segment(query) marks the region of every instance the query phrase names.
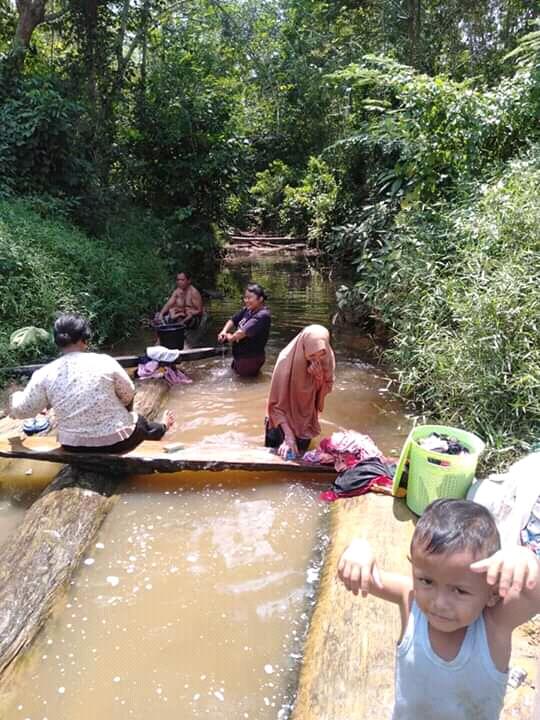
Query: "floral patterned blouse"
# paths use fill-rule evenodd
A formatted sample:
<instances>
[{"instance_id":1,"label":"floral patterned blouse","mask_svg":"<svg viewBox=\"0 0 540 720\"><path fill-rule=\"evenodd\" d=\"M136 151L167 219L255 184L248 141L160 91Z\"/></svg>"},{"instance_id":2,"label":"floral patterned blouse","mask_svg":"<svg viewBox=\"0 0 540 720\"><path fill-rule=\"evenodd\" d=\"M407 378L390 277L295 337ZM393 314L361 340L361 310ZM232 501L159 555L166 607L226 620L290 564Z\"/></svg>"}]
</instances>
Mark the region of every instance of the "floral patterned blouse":
<instances>
[{"instance_id":1,"label":"floral patterned blouse","mask_svg":"<svg viewBox=\"0 0 540 720\"><path fill-rule=\"evenodd\" d=\"M109 355L84 352L69 352L34 373L25 389L12 395L10 405L10 416L17 418L29 418L49 407L54 410L58 425L58 439L61 444L76 446L107 446L128 438L134 432L137 415L127 409L135 394L135 386L123 368Z\"/></svg>"}]
</instances>

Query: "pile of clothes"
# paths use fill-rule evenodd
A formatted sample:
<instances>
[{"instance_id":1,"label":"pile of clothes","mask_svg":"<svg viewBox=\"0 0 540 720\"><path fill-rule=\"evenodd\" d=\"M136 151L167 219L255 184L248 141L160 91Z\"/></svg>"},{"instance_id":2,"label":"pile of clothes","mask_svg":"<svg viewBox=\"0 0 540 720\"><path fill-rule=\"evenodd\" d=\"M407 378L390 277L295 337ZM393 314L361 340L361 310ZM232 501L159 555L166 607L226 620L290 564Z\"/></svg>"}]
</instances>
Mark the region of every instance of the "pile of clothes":
<instances>
[{"instance_id":1,"label":"pile of clothes","mask_svg":"<svg viewBox=\"0 0 540 720\"><path fill-rule=\"evenodd\" d=\"M331 489L320 494L320 498L326 501L332 501L340 498L351 497L364 494L369 491L382 492L390 495L393 481L396 465L386 459L370 437L351 430L334 432L331 437L322 439L316 450L306 452L303 457L303 462L333 465L339 473Z\"/></svg>"},{"instance_id":2,"label":"pile of clothes","mask_svg":"<svg viewBox=\"0 0 540 720\"><path fill-rule=\"evenodd\" d=\"M180 384L189 384L193 382L189 377L176 367L175 363L180 355L180 351L176 349L171 349L159 345L146 348L146 353L138 358L138 364L135 376L142 380L149 379L164 379L170 386Z\"/></svg>"},{"instance_id":3,"label":"pile of clothes","mask_svg":"<svg viewBox=\"0 0 540 720\"><path fill-rule=\"evenodd\" d=\"M417 442L424 450L453 455L459 455L465 453L470 453L469 449L458 440L447 435L434 432L424 438L420 438Z\"/></svg>"}]
</instances>

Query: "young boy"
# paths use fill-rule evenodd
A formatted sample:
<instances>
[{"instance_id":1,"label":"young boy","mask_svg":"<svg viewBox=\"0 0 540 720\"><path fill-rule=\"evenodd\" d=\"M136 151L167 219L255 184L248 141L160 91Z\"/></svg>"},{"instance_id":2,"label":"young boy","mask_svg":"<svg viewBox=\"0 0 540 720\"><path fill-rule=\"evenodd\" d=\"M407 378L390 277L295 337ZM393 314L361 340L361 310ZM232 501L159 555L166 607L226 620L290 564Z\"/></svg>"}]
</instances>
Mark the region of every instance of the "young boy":
<instances>
[{"instance_id":1,"label":"young boy","mask_svg":"<svg viewBox=\"0 0 540 720\"><path fill-rule=\"evenodd\" d=\"M402 627L396 658L394 720L498 720L503 705L513 629L540 611L539 562L531 551L519 546L501 551L498 531L493 518L487 509L471 501L444 499L431 503L417 523L410 546L412 578L379 570L369 544L364 540L353 540L339 560L338 575L348 590L365 597L368 593L397 604L400 610Z\"/></svg>"}]
</instances>

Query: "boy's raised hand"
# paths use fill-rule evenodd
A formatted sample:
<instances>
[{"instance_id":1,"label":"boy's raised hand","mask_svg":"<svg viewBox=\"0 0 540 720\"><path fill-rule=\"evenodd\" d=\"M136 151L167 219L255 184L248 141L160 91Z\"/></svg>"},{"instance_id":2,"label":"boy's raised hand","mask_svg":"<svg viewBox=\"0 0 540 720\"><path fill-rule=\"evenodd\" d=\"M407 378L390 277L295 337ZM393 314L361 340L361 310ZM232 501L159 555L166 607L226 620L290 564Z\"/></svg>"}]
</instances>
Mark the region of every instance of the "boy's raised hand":
<instances>
[{"instance_id":1,"label":"boy's raised hand","mask_svg":"<svg viewBox=\"0 0 540 720\"><path fill-rule=\"evenodd\" d=\"M520 546L500 550L488 558L472 563L469 568L476 573L486 573L486 579L489 585L498 585L499 594L503 599L510 594L515 597L521 593L523 589L531 590L536 587L539 577L539 563L536 557L530 550Z\"/></svg>"},{"instance_id":2,"label":"boy's raised hand","mask_svg":"<svg viewBox=\"0 0 540 720\"><path fill-rule=\"evenodd\" d=\"M366 597L370 591L371 583L375 584L378 588L382 589L382 584L374 555L370 545L366 540L360 539L354 539L344 551L341 556L338 565L338 576L348 590L357 595L360 591L363 597Z\"/></svg>"}]
</instances>

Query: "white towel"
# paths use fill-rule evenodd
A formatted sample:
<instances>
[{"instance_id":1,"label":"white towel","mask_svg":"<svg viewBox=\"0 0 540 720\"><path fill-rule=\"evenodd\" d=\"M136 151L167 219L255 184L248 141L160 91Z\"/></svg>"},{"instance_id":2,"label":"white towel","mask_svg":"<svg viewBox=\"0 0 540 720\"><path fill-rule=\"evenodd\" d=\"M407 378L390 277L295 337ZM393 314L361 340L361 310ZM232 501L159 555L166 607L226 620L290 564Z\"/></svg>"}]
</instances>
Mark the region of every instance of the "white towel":
<instances>
[{"instance_id":1,"label":"white towel","mask_svg":"<svg viewBox=\"0 0 540 720\"><path fill-rule=\"evenodd\" d=\"M151 346L146 348L146 355L152 360L160 362L175 362L180 355L180 350L176 349L170 349L160 345L155 346Z\"/></svg>"}]
</instances>

